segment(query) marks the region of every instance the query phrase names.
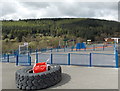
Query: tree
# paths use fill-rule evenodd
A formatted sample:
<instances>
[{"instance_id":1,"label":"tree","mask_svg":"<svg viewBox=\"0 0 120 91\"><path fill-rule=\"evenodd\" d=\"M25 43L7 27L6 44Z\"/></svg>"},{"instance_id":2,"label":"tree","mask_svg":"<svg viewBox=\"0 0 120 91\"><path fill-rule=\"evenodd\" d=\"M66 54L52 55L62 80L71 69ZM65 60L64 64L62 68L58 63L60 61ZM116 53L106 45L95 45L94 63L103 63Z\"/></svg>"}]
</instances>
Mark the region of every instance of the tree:
<instances>
[{"instance_id":1,"label":"tree","mask_svg":"<svg viewBox=\"0 0 120 91\"><path fill-rule=\"evenodd\" d=\"M3 40L7 38L8 38L7 34L3 35L3 39L2 37Z\"/></svg>"}]
</instances>

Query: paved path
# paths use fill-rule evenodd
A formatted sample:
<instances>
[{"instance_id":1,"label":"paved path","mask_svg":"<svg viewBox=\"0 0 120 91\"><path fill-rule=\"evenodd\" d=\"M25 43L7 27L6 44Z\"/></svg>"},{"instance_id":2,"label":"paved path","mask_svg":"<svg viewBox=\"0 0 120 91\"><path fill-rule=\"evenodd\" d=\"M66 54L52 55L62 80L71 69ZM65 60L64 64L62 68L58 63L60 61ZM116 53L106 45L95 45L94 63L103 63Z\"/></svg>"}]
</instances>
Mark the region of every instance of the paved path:
<instances>
[{"instance_id":1,"label":"paved path","mask_svg":"<svg viewBox=\"0 0 120 91\"><path fill-rule=\"evenodd\" d=\"M118 69L114 68L110 68L94 67L89 67L73 66L62 66L63 78L61 82L54 86L49 88L50 89L117 89L118 87ZM17 71L19 69L24 67L20 66L15 66L15 64L14 63L0 63L1 64L2 64L2 88L5 89L16 89L15 82L15 75L16 69Z\"/></svg>"}]
</instances>

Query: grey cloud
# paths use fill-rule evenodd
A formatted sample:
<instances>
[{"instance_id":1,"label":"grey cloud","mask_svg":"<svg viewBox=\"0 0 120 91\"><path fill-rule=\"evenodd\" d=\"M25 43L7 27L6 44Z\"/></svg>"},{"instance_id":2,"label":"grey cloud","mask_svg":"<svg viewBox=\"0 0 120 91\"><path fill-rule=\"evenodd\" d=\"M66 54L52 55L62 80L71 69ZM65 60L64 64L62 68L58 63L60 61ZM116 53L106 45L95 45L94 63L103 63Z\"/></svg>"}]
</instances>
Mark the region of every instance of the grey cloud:
<instances>
[{"instance_id":1,"label":"grey cloud","mask_svg":"<svg viewBox=\"0 0 120 91\"><path fill-rule=\"evenodd\" d=\"M67 2L19 2L19 8L21 7L21 9L18 9L17 5L15 5L15 7L8 4L9 5L4 6L3 11L4 11L2 15L3 15L3 17L7 15L15 13L18 14L18 19L19 17L20 16L18 12L22 12L22 9L25 9L23 13L21 14L21 18L30 18L32 17L37 18L41 18L45 17L43 18L54 17L78 17L78 18L82 17L86 17L90 18L94 17L96 18L103 17L105 19L109 19L107 18L111 17L111 19L116 19L116 16L114 15L118 15L117 13L118 9L117 11L118 6L117 5L119 4L112 2L103 2L105 3L101 2L75 2L71 3ZM109 17L106 16L109 15ZM17 12L16 9L18 10Z\"/></svg>"},{"instance_id":2,"label":"grey cloud","mask_svg":"<svg viewBox=\"0 0 120 91\"><path fill-rule=\"evenodd\" d=\"M118 20L120 23L120 2L119 0L118 7Z\"/></svg>"},{"instance_id":3,"label":"grey cloud","mask_svg":"<svg viewBox=\"0 0 120 91\"><path fill-rule=\"evenodd\" d=\"M2 16L14 13L17 11L16 8L16 7L15 3L11 3L9 2L10 3L4 2L6 3L2 3Z\"/></svg>"},{"instance_id":4,"label":"grey cloud","mask_svg":"<svg viewBox=\"0 0 120 91\"><path fill-rule=\"evenodd\" d=\"M21 5L24 5L22 6L27 7L33 9L45 8L49 6L49 3L45 2L46 3L42 2L22 2Z\"/></svg>"},{"instance_id":5,"label":"grey cloud","mask_svg":"<svg viewBox=\"0 0 120 91\"><path fill-rule=\"evenodd\" d=\"M98 15L101 10L105 11L103 10L112 11L117 11L117 7L115 2L114 4L112 3L77 3L79 2L72 4L65 4L67 5L63 4L58 3L60 4L56 4L56 5L58 9L60 13L61 11L61 14L66 15L80 17L92 17L96 16L97 12L98 13ZM105 12L103 13L108 13L106 12Z\"/></svg>"}]
</instances>

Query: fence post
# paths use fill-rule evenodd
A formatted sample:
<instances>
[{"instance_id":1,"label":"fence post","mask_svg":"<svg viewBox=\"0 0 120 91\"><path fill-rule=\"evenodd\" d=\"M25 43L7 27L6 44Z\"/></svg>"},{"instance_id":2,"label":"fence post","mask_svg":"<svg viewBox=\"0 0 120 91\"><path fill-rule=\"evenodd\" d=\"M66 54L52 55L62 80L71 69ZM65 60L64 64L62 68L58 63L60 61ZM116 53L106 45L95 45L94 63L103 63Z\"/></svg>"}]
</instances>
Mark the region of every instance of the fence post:
<instances>
[{"instance_id":1,"label":"fence post","mask_svg":"<svg viewBox=\"0 0 120 91\"><path fill-rule=\"evenodd\" d=\"M68 53L68 65L70 65L70 53Z\"/></svg>"},{"instance_id":2,"label":"fence post","mask_svg":"<svg viewBox=\"0 0 120 91\"><path fill-rule=\"evenodd\" d=\"M104 50L104 44L103 46L103 52Z\"/></svg>"},{"instance_id":3,"label":"fence post","mask_svg":"<svg viewBox=\"0 0 120 91\"><path fill-rule=\"evenodd\" d=\"M92 53L90 53L90 67L92 67Z\"/></svg>"},{"instance_id":4,"label":"fence post","mask_svg":"<svg viewBox=\"0 0 120 91\"><path fill-rule=\"evenodd\" d=\"M71 47L71 51L73 51L73 47Z\"/></svg>"},{"instance_id":5,"label":"fence post","mask_svg":"<svg viewBox=\"0 0 120 91\"><path fill-rule=\"evenodd\" d=\"M3 55L4 59L6 58L6 54L3 54L4 56Z\"/></svg>"},{"instance_id":6,"label":"fence post","mask_svg":"<svg viewBox=\"0 0 120 91\"><path fill-rule=\"evenodd\" d=\"M59 52L58 48L57 47L57 52Z\"/></svg>"},{"instance_id":7,"label":"fence post","mask_svg":"<svg viewBox=\"0 0 120 91\"><path fill-rule=\"evenodd\" d=\"M29 64L31 67L31 56L29 54Z\"/></svg>"},{"instance_id":8,"label":"fence post","mask_svg":"<svg viewBox=\"0 0 120 91\"><path fill-rule=\"evenodd\" d=\"M47 51L46 47L45 49L45 53Z\"/></svg>"},{"instance_id":9,"label":"fence post","mask_svg":"<svg viewBox=\"0 0 120 91\"><path fill-rule=\"evenodd\" d=\"M7 62L9 62L9 53L7 56Z\"/></svg>"},{"instance_id":10,"label":"fence post","mask_svg":"<svg viewBox=\"0 0 120 91\"><path fill-rule=\"evenodd\" d=\"M77 47L76 50L77 52Z\"/></svg>"},{"instance_id":11,"label":"fence post","mask_svg":"<svg viewBox=\"0 0 120 91\"><path fill-rule=\"evenodd\" d=\"M29 65L31 65L31 61L30 54L28 51L28 55L27 58L28 56L28 61Z\"/></svg>"},{"instance_id":12,"label":"fence post","mask_svg":"<svg viewBox=\"0 0 120 91\"><path fill-rule=\"evenodd\" d=\"M16 56L16 65L18 65L18 61L19 61L18 57L18 53Z\"/></svg>"},{"instance_id":13,"label":"fence post","mask_svg":"<svg viewBox=\"0 0 120 91\"><path fill-rule=\"evenodd\" d=\"M38 54L36 49L36 63L38 63Z\"/></svg>"},{"instance_id":14,"label":"fence post","mask_svg":"<svg viewBox=\"0 0 120 91\"><path fill-rule=\"evenodd\" d=\"M93 51L95 51L95 45L93 45Z\"/></svg>"},{"instance_id":15,"label":"fence post","mask_svg":"<svg viewBox=\"0 0 120 91\"><path fill-rule=\"evenodd\" d=\"M116 53L116 41L114 44L114 53Z\"/></svg>"},{"instance_id":16,"label":"fence post","mask_svg":"<svg viewBox=\"0 0 120 91\"><path fill-rule=\"evenodd\" d=\"M51 47L51 51L52 53L52 49Z\"/></svg>"},{"instance_id":17,"label":"fence post","mask_svg":"<svg viewBox=\"0 0 120 91\"><path fill-rule=\"evenodd\" d=\"M50 57L50 61L51 59L50 63L53 64L53 54L51 52Z\"/></svg>"},{"instance_id":18,"label":"fence post","mask_svg":"<svg viewBox=\"0 0 120 91\"><path fill-rule=\"evenodd\" d=\"M33 50L29 49L31 55L32 52L32 51Z\"/></svg>"},{"instance_id":19,"label":"fence post","mask_svg":"<svg viewBox=\"0 0 120 91\"><path fill-rule=\"evenodd\" d=\"M65 46L64 48L64 53L65 51Z\"/></svg>"},{"instance_id":20,"label":"fence post","mask_svg":"<svg viewBox=\"0 0 120 91\"><path fill-rule=\"evenodd\" d=\"M118 57L118 51L116 49L115 56L116 64L116 68L119 68L119 64Z\"/></svg>"},{"instance_id":21,"label":"fence post","mask_svg":"<svg viewBox=\"0 0 120 91\"><path fill-rule=\"evenodd\" d=\"M36 54L38 52L37 48L36 50Z\"/></svg>"}]
</instances>

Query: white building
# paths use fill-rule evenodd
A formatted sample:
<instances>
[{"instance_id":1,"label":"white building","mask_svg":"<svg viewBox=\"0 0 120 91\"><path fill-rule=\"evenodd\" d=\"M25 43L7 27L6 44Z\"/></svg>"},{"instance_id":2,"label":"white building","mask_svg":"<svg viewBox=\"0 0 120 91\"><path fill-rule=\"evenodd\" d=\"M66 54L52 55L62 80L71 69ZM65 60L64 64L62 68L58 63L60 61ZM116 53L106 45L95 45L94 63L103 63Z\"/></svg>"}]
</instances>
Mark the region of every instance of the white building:
<instances>
[{"instance_id":1,"label":"white building","mask_svg":"<svg viewBox=\"0 0 120 91\"><path fill-rule=\"evenodd\" d=\"M120 43L120 38L110 37L112 38L104 38L106 42L108 41L112 41L112 40L116 42L116 43Z\"/></svg>"}]
</instances>

